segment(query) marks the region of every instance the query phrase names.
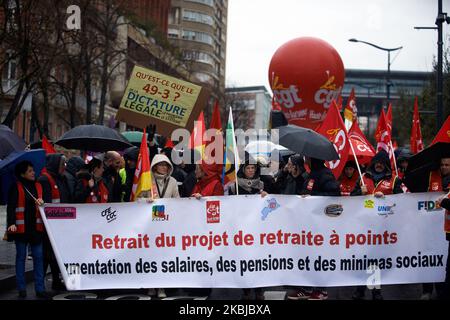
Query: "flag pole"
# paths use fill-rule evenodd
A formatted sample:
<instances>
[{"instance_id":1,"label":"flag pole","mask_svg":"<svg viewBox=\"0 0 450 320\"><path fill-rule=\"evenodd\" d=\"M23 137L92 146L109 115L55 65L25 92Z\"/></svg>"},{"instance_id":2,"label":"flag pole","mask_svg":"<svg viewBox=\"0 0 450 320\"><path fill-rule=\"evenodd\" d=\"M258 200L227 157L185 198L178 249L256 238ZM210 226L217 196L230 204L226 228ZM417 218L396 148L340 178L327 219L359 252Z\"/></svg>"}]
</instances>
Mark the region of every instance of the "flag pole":
<instances>
[{"instance_id":1,"label":"flag pole","mask_svg":"<svg viewBox=\"0 0 450 320\"><path fill-rule=\"evenodd\" d=\"M231 125L233 137L233 148L235 167L235 175L236 191L236 195L239 195L238 186L238 180L237 173L239 169L239 159L237 151L237 146L234 127L234 122L232 114L232 109L230 106L230 115Z\"/></svg>"},{"instance_id":2,"label":"flag pole","mask_svg":"<svg viewBox=\"0 0 450 320\"><path fill-rule=\"evenodd\" d=\"M362 173L357 158L354 148L351 141L351 139L349 136L349 143L352 150L357 167L360 177L361 182L364 187L365 185L364 181L362 177Z\"/></svg>"},{"instance_id":3,"label":"flag pole","mask_svg":"<svg viewBox=\"0 0 450 320\"><path fill-rule=\"evenodd\" d=\"M397 177L398 176L398 172L396 160L394 151L392 143L392 140L390 140L389 144L392 151L394 163L394 167L396 172Z\"/></svg>"}]
</instances>

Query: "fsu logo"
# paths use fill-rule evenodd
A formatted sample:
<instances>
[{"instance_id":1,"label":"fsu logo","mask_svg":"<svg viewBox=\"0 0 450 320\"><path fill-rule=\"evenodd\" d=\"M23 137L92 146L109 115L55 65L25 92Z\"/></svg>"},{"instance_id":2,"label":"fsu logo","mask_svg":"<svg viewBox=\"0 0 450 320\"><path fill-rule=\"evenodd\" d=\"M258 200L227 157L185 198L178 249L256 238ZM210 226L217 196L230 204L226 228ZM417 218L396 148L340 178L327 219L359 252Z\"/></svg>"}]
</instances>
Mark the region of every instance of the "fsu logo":
<instances>
[{"instance_id":1,"label":"fsu logo","mask_svg":"<svg viewBox=\"0 0 450 320\"><path fill-rule=\"evenodd\" d=\"M206 205L207 223L220 223L220 201L207 201Z\"/></svg>"},{"instance_id":2,"label":"fsu logo","mask_svg":"<svg viewBox=\"0 0 450 320\"><path fill-rule=\"evenodd\" d=\"M154 205L152 208L152 221L168 221L169 219L169 215L165 214L165 206L163 205Z\"/></svg>"}]
</instances>

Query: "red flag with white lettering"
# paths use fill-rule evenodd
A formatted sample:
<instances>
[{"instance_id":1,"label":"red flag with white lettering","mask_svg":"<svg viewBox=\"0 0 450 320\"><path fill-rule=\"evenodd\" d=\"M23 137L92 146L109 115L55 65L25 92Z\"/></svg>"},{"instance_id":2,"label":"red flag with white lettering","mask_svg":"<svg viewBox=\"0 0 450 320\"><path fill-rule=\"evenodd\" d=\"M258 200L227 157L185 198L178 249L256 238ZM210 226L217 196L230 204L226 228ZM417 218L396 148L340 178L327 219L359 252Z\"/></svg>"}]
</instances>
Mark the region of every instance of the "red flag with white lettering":
<instances>
[{"instance_id":1,"label":"red flag with white lettering","mask_svg":"<svg viewBox=\"0 0 450 320\"><path fill-rule=\"evenodd\" d=\"M413 117L411 134L410 141L410 149L413 154L415 154L423 150L424 148L422 136L421 131L420 121L420 117L418 109L418 99L419 98L415 97L414 108L414 112Z\"/></svg>"},{"instance_id":2,"label":"red flag with white lettering","mask_svg":"<svg viewBox=\"0 0 450 320\"><path fill-rule=\"evenodd\" d=\"M395 158L394 151L392 147L391 130L392 127L389 125L383 108L382 108L380 117L376 131L375 136L377 144L376 151L377 153L381 150L385 150L388 154L391 162L391 169L395 171L395 163L394 165Z\"/></svg>"},{"instance_id":3,"label":"red flag with white lettering","mask_svg":"<svg viewBox=\"0 0 450 320\"><path fill-rule=\"evenodd\" d=\"M431 144L432 145L439 142L450 143L450 116L448 116L445 122L441 128Z\"/></svg>"},{"instance_id":4,"label":"red flag with white lettering","mask_svg":"<svg viewBox=\"0 0 450 320\"><path fill-rule=\"evenodd\" d=\"M331 169L335 177L339 178L344 168L348 158L350 145L349 145L347 133L345 126L340 114L337 106L334 100L333 100L325 118L322 124L317 132L321 134L334 144L336 150L339 155L339 159L332 161L327 161L326 166Z\"/></svg>"},{"instance_id":5,"label":"red flag with white lettering","mask_svg":"<svg viewBox=\"0 0 450 320\"><path fill-rule=\"evenodd\" d=\"M373 147L367 139L364 134L361 130L356 119L355 119L348 133L349 140L352 144L354 150L359 163L364 164L369 163L376 153ZM354 157L353 151L350 148L349 157Z\"/></svg>"}]
</instances>

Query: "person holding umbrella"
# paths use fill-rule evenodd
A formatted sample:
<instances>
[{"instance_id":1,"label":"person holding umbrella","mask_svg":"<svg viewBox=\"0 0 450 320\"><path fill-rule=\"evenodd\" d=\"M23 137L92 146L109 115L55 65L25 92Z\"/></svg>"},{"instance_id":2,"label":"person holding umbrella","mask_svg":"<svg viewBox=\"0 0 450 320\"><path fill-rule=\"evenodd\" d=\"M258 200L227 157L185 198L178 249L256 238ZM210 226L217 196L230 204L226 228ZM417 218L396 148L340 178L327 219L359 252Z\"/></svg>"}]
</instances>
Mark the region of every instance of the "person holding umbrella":
<instances>
[{"instance_id":1,"label":"person holding umbrella","mask_svg":"<svg viewBox=\"0 0 450 320\"><path fill-rule=\"evenodd\" d=\"M121 186L122 194L121 198L122 202L130 202L131 195L132 191L133 181L139 154L139 148L135 146L128 148L124 151L123 157L125 161L125 167L119 171L119 173L121 180Z\"/></svg>"},{"instance_id":2,"label":"person holding umbrella","mask_svg":"<svg viewBox=\"0 0 450 320\"><path fill-rule=\"evenodd\" d=\"M43 239L44 225L38 207L44 204L42 188L40 184L36 182L33 164L29 161L23 161L16 164L15 169L15 173L17 180L16 184L12 185L9 191L7 206L7 221L8 241L15 241L16 247L16 282L20 298L26 298L25 261L27 253L27 248L30 244L33 257L33 269L34 275L36 296L39 298L48 299L49 297L45 290L42 243Z\"/></svg>"},{"instance_id":3,"label":"person holding umbrella","mask_svg":"<svg viewBox=\"0 0 450 320\"><path fill-rule=\"evenodd\" d=\"M104 170L103 161L102 157L96 156L87 164L88 173L79 174L79 180L77 184L74 196L76 203L105 203L109 202L109 193L108 189L104 183L102 177Z\"/></svg>"}]
</instances>

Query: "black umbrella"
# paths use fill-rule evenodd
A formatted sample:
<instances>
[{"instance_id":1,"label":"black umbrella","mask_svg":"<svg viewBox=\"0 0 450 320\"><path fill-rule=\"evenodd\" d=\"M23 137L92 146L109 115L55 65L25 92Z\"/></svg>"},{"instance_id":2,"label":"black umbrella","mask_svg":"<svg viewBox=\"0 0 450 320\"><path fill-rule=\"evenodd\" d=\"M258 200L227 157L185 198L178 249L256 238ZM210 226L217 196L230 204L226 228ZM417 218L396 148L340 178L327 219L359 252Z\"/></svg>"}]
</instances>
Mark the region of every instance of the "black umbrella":
<instances>
[{"instance_id":1,"label":"black umbrella","mask_svg":"<svg viewBox=\"0 0 450 320\"><path fill-rule=\"evenodd\" d=\"M127 139L115 130L105 126L99 125L80 125L68 131L57 141L55 143L65 148L98 152L104 152L112 150L123 150L132 146Z\"/></svg>"},{"instance_id":2,"label":"black umbrella","mask_svg":"<svg viewBox=\"0 0 450 320\"><path fill-rule=\"evenodd\" d=\"M303 156L329 161L339 159L339 156L335 149L334 145L325 137L312 130L294 125L288 125L276 128L279 130L279 144Z\"/></svg>"},{"instance_id":3,"label":"black umbrella","mask_svg":"<svg viewBox=\"0 0 450 320\"><path fill-rule=\"evenodd\" d=\"M416 154L409 159L407 169L405 173L404 183L411 192L426 192L428 188L430 172L434 170L438 170L440 165L440 160L443 158L450 158L450 143L438 142Z\"/></svg>"},{"instance_id":4,"label":"black umbrella","mask_svg":"<svg viewBox=\"0 0 450 320\"><path fill-rule=\"evenodd\" d=\"M4 159L10 154L15 151L23 151L26 147L26 143L13 131L9 127L5 125L0 125L0 159Z\"/></svg>"}]
</instances>

